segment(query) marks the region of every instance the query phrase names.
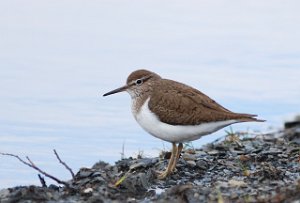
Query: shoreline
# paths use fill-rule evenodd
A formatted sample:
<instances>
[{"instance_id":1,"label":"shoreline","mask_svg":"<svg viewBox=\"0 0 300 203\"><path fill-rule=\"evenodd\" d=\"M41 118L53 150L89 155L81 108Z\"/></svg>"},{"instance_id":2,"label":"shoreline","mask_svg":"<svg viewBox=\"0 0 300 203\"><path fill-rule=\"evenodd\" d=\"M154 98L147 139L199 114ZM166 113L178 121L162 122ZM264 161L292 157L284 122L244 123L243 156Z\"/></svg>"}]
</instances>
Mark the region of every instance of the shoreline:
<instances>
[{"instance_id":1,"label":"shoreline","mask_svg":"<svg viewBox=\"0 0 300 203\"><path fill-rule=\"evenodd\" d=\"M192 145L186 144L177 166L177 171L165 180L157 180L155 171L164 169L168 160L169 152L162 152L161 157L149 158L138 157L139 159L130 158L119 160L113 165L100 161L90 168L81 168L74 176L72 180L65 181L66 184L56 184L40 186L24 186L0 189L0 202L109 202L163 202L167 201L178 202L268 202L292 202L300 199L300 126L296 123L282 130L271 134L228 133L223 140L210 143L199 149L194 149Z\"/></svg>"}]
</instances>

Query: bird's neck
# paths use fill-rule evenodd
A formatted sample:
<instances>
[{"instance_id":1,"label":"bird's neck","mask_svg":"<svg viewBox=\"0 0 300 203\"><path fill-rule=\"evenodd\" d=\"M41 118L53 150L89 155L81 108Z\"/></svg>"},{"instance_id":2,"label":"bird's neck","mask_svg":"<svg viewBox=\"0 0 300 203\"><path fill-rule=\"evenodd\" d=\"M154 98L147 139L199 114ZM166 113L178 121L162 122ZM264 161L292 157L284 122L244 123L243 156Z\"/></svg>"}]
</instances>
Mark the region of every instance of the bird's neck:
<instances>
[{"instance_id":1,"label":"bird's neck","mask_svg":"<svg viewBox=\"0 0 300 203\"><path fill-rule=\"evenodd\" d=\"M143 94L137 97L132 98L132 112L134 116L135 118L139 112L141 108L145 102L149 97L149 94Z\"/></svg>"}]
</instances>

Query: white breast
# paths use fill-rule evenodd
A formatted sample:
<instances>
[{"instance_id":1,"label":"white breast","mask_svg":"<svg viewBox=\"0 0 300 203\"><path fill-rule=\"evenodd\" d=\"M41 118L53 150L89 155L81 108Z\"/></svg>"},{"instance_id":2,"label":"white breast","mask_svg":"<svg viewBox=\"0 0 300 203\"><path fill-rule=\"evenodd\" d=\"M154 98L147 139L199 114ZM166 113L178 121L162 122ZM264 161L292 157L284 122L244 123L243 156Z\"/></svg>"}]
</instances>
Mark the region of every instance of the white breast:
<instances>
[{"instance_id":1,"label":"white breast","mask_svg":"<svg viewBox=\"0 0 300 203\"><path fill-rule=\"evenodd\" d=\"M201 125L183 125L185 126L177 125L172 125L165 123L161 122L155 114L151 112L148 106L148 103L150 99L149 97L144 103L140 110L135 114L135 118L140 125L148 132L152 135L163 140L176 143L183 142L192 141L198 139L202 136L212 133L222 128L231 124L239 122L240 121L234 120L221 121L199 124Z\"/></svg>"}]
</instances>

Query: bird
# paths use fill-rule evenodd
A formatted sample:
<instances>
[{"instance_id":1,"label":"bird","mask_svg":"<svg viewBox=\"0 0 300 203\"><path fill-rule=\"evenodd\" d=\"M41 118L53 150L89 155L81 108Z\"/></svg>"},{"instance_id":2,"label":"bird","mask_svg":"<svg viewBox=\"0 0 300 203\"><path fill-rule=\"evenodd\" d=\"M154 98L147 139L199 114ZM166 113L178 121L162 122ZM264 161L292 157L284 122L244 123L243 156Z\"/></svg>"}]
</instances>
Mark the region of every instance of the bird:
<instances>
[{"instance_id":1,"label":"bird","mask_svg":"<svg viewBox=\"0 0 300 203\"><path fill-rule=\"evenodd\" d=\"M126 91L131 97L131 108L133 116L139 125L147 132L155 137L168 142L172 144L171 156L169 162L165 171L158 172L157 179L166 179L176 168L176 164L183 148L183 143L196 140L203 136L215 132L220 129L235 123L248 122L264 122L265 120L257 119L255 114L239 113L235 113L227 109L200 91L192 87L176 81L162 78L161 76L151 71L143 69L139 69L132 72L127 78L126 84L123 86L108 92L103 95L104 97L113 94Z\"/></svg>"}]
</instances>

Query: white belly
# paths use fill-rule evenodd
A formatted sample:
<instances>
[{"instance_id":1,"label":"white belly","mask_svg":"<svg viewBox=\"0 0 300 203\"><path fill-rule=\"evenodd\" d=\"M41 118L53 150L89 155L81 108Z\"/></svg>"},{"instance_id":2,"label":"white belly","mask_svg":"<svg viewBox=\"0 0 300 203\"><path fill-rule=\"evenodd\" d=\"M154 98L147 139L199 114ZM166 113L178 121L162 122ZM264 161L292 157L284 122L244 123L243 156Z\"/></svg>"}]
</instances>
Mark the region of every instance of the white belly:
<instances>
[{"instance_id":1,"label":"white belly","mask_svg":"<svg viewBox=\"0 0 300 203\"><path fill-rule=\"evenodd\" d=\"M149 97L144 103L139 112L136 113L135 118L140 125L148 132L152 135L165 141L177 143L191 141L198 139L202 136L212 133L222 128L231 124L239 122L240 121L234 120L221 121L199 124L201 125L186 125L182 126L178 125L172 125L165 123L161 122L155 114L151 112L148 106Z\"/></svg>"}]
</instances>

